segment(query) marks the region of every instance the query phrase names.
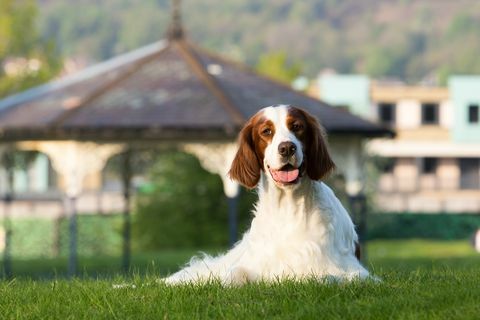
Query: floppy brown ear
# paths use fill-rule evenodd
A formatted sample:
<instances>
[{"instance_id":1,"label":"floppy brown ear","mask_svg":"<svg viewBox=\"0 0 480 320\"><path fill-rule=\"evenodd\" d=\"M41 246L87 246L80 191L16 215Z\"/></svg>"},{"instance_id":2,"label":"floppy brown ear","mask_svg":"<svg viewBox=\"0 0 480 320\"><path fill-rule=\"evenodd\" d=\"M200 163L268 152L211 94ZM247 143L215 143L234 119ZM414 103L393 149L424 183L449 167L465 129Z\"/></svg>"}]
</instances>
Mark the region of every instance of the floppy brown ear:
<instances>
[{"instance_id":1,"label":"floppy brown ear","mask_svg":"<svg viewBox=\"0 0 480 320\"><path fill-rule=\"evenodd\" d=\"M329 153L325 138L324 131L315 117L302 110L307 123L307 145L305 146L306 150L306 171L308 176L313 180L320 180L324 178L335 169L335 165Z\"/></svg>"},{"instance_id":2,"label":"floppy brown ear","mask_svg":"<svg viewBox=\"0 0 480 320\"><path fill-rule=\"evenodd\" d=\"M239 148L233 161L229 173L230 178L236 181L247 188L253 188L257 185L260 178L261 164L256 154L253 139L253 124L250 120L241 131L239 135Z\"/></svg>"}]
</instances>

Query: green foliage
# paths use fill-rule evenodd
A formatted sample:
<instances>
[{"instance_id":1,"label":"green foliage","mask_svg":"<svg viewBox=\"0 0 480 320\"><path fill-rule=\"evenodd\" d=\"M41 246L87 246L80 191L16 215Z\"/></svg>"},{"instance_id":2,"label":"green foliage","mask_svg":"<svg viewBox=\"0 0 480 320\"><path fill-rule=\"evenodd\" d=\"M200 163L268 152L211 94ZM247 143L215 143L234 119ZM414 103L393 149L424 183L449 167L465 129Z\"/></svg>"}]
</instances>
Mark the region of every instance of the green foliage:
<instances>
[{"instance_id":1,"label":"green foliage","mask_svg":"<svg viewBox=\"0 0 480 320\"><path fill-rule=\"evenodd\" d=\"M148 193L137 195L137 210L134 221L133 232L136 246L143 250L151 250L163 248L195 247L210 246L224 246L228 244L227 205L220 177L205 171L195 157L184 153L173 152L163 152L151 169L150 178L154 189ZM253 195L249 193L244 193L239 202L239 214L240 226L245 226L250 218L250 213Z\"/></svg>"},{"instance_id":2,"label":"green foliage","mask_svg":"<svg viewBox=\"0 0 480 320\"><path fill-rule=\"evenodd\" d=\"M374 76L387 76L400 77L410 81L417 81L435 74L444 79L446 75L454 73L480 73L480 63L475 54L480 51L480 43L478 37L480 3L473 1L463 3L439 1L418 2L407 0L397 0L382 4L375 0L365 0L359 5L358 0L299 1L217 0L190 1L184 1L183 8L184 21L189 37L201 45L254 66L266 52L286 52L291 61L301 61L304 74L311 77L317 75L322 68L332 68L344 73L364 72ZM41 15L40 24L44 35L57 39L64 54L84 57L94 60L101 60L163 38L167 27L169 16L169 0L110 0L98 2L86 0L76 1L50 0L41 3ZM282 71L274 70L269 75L277 76L286 81Z\"/></svg>"},{"instance_id":3,"label":"green foliage","mask_svg":"<svg viewBox=\"0 0 480 320\"><path fill-rule=\"evenodd\" d=\"M122 217L119 213L118 215L81 215L77 216L78 235L78 252L79 256L93 257L106 256L117 256L121 254L122 243L122 233L123 221ZM69 218L64 218L59 222L60 232L59 236L60 252L60 257L66 257L69 253Z\"/></svg>"},{"instance_id":4,"label":"green foliage","mask_svg":"<svg viewBox=\"0 0 480 320\"><path fill-rule=\"evenodd\" d=\"M366 64L365 69L368 74L372 76L377 77L389 73L393 67L394 63L394 59L392 55L391 51L385 48L372 47L369 51L366 56L365 63Z\"/></svg>"},{"instance_id":5,"label":"green foliage","mask_svg":"<svg viewBox=\"0 0 480 320\"><path fill-rule=\"evenodd\" d=\"M479 21L473 17L468 13L465 12L461 12L454 16L448 28L448 36L452 38L460 36L473 30L477 30L480 25L480 21Z\"/></svg>"},{"instance_id":6,"label":"green foliage","mask_svg":"<svg viewBox=\"0 0 480 320\"><path fill-rule=\"evenodd\" d=\"M475 230L480 227L480 220L477 215L467 214L436 214L402 213L394 214L378 213L368 215L368 230L367 234L369 239L400 239L415 238L438 239L448 240L455 239L467 239L472 236Z\"/></svg>"},{"instance_id":7,"label":"green foliage","mask_svg":"<svg viewBox=\"0 0 480 320\"><path fill-rule=\"evenodd\" d=\"M36 257L41 257L45 258L54 256L54 225L52 220L42 219L28 219L16 219L11 222L12 229L11 248L11 253L13 257L22 259Z\"/></svg>"},{"instance_id":8,"label":"green foliage","mask_svg":"<svg viewBox=\"0 0 480 320\"><path fill-rule=\"evenodd\" d=\"M14 150L9 150L0 156L0 164L6 168L10 167L22 170L28 170L29 167L35 160L39 154L37 151L24 151L18 150L12 149Z\"/></svg>"},{"instance_id":9,"label":"green foliage","mask_svg":"<svg viewBox=\"0 0 480 320\"><path fill-rule=\"evenodd\" d=\"M269 53L261 55L258 62L256 66L256 71L266 76L279 81L289 84L296 78L301 74L301 65L299 62L289 63L285 52L276 52L274 53Z\"/></svg>"},{"instance_id":10,"label":"green foliage","mask_svg":"<svg viewBox=\"0 0 480 320\"><path fill-rule=\"evenodd\" d=\"M20 218L11 220L10 224L12 228L12 256L16 259L49 258L57 256L62 257L67 257L69 248L69 221L67 218L55 219L31 218ZM122 215L82 215L77 215L78 233L78 254L81 256L112 256L121 254L122 236L121 232L123 223Z\"/></svg>"},{"instance_id":11,"label":"green foliage","mask_svg":"<svg viewBox=\"0 0 480 320\"><path fill-rule=\"evenodd\" d=\"M35 1L31 0L22 0L18 1L8 0L2 0L0 3L0 98L12 93L17 92L47 81L53 77L61 69L61 60L56 52L52 42L42 40L36 30L36 18L37 14ZM14 71L7 72L8 66L15 69Z\"/></svg>"}]
</instances>

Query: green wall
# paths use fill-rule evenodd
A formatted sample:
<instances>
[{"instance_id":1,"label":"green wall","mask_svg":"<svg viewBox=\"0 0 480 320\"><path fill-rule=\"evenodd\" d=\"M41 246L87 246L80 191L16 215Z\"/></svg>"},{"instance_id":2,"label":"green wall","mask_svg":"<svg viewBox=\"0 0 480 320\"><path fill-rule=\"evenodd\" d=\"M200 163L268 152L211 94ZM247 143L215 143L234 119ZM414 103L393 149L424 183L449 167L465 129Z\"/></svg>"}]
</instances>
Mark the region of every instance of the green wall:
<instances>
[{"instance_id":1,"label":"green wall","mask_svg":"<svg viewBox=\"0 0 480 320\"><path fill-rule=\"evenodd\" d=\"M452 131L452 137L455 142L480 142L480 123L468 123L468 109L469 105L474 104L480 105L480 76L451 76L448 85L449 86L450 98L453 104L453 113L454 121Z\"/></svg>"},{"instance_id":2,"label":"green wall","mask_svg":"<svg viewBox=\"0 0 480 320\"><path fill-rule=\"evenodd\" d=\"M357 115L367 118L371 117L370 85L370 81L367 76L359 75L335 75L323 75L319 80L319 86L321 98L324 101L335 106L348 106L351 112Z\"/></svg>"}]
</instances>

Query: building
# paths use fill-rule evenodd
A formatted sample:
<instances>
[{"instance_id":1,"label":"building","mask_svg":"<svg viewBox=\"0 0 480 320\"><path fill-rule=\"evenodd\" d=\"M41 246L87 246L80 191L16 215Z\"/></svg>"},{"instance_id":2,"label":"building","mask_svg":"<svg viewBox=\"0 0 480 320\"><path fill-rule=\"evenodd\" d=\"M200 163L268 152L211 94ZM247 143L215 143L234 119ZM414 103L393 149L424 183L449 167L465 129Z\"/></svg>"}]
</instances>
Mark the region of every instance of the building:
<instances>
[{"instance_id":1,"label":"building","mask_svg":"<svg viewBox=\"0 0 480 320\"><path fill-rule=\"evenodd\" d=\"M372 81L368 77L360 75L342 75L330 74L319 77L312 91L319 98L337 107L346 108L355 114L377 122L396 131L396 138L391 140L375 139L368 144L368 149L373 157L379 156L383 158L379 163L379 176L375 199L380 210L392 212L440 212L457 213L480 212L480 123L479 119L480 93L480 76L454 76L449 79L447 87L419 86L409 86L399 83L385 83Z\"/></svg>"}]
</instances>

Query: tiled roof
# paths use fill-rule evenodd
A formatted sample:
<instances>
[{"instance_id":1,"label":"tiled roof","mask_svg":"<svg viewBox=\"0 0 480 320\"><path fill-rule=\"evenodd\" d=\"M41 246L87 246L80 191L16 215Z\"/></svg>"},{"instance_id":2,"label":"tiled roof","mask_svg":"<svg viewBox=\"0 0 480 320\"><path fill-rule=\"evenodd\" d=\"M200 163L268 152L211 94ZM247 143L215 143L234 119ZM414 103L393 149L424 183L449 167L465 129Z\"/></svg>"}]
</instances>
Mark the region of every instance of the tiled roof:
<instances>
[{"instance_id":1,"label":"tiled roof","mask_svg":"<svg viewBox=\"0 0 480 320\"><path fill-rule=\"evenodd\" d=\"M160 42L86 69L74 76L32 89L0 101L0 139L8 140L39 139L108 139L147 138L155 139L232 138L247 119L263 107L278 104L291 104L306 109L318 117L329 133L358 133L372 136L389 134L388 130L341 110L329 106L322 102L295 91L286 86L256 74L246 67L226 60L197 47L182 39L175 39L165 42Z\"/></svg>"}]
</instances>

